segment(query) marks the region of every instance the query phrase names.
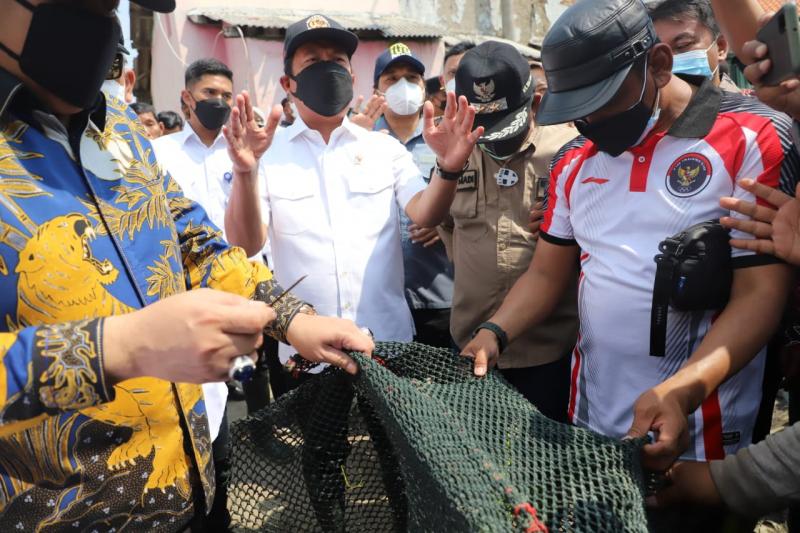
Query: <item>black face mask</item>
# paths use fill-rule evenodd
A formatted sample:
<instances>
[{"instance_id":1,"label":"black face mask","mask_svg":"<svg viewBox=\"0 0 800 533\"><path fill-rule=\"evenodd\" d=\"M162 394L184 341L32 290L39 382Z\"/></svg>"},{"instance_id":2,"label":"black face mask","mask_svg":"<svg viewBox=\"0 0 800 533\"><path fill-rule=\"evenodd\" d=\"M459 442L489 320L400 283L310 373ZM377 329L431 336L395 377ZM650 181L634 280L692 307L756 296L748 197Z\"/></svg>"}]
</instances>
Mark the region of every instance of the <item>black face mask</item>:
<instances>
[{"instance_id":1,"label":"black face mask","mask_svg":"<svg viewBox=\"0 0 800 533\"><path fill-rule=\"evenodd\" d=\"M203 100L195 100L196 105L194 111L201 124L207 129L212 131L221 129L228 120L231 112L231 108L222 98L211 98Z\"/></svg>"},{"instance_id":2,"label":"black face mask","mask_svg":"<svg viewBox=\"0 0 800 533\"><path fill-rule=\"evenodd\" d=\"M599 150L607 153L613 157L617 157L631 147L637 144L650 126L655 125L650 123L654 115L655 102L658 96L654 97L654 103L649 106L643 100L647 82L647 62L645 61L644 81L640 97L637 103L625 111L599 122L588 123L583 120L576 120L575 124L580 133L595 144Z\"/></svg>"},{"instance_id":3,"label":"black face mask","mask_svg":"<svg viewBox=\"0 0 800 533\"><path fill-rule=\"evenodd\" d=\"M479 145L480 149L493 158L501 161L509 159L517 153L527 138L530 131L526 126L521 133L507 139L500 141L485 143Z\"/></svg>"},{"instance_id":4,"label":"black face mask","mask_svg":"<svg viewBox=\"0 0 800 533\"><path fill-rule=\"evenodd\" d=\"M329 61L319 61L306 68L296 76L290 76L295 80L297 87L293 95L303 102L306 106L319 115L328 117L335 116L348 106L353 98L352 78L350 72L345 68L337 63Z\"/></svg>"},{"instance_id":5,"label":"black face mask","mask_svg":"<svg viewBox=\"0 0 800 533\"><path fill-rule=\"evenodd\" d=\"M25 0L15 0L33 13L30 26L21 54L17 54L0 42L0 49L19 62L21 71L32 80L66 102L82 109L88 108L95 103L107 74L113 63L121 31L115 17L97 15L85 10L63 3L50 3L33 6Z\"/></svg>"}]
</instances>

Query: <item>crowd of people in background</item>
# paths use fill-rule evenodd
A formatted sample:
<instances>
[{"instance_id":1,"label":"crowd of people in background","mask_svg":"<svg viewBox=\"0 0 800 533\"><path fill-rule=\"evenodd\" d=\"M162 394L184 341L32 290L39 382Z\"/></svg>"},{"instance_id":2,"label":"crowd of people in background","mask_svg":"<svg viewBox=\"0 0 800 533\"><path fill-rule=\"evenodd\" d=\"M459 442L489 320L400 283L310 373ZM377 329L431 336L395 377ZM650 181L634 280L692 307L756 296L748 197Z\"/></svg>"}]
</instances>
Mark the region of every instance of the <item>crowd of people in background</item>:
<instances>
[{"instance_id":1,"label":"crowd of people in background","mask_svg":"<svg viewBox=\"0 0 800 533\"><path fill-rule=\"evenodd\" d=\"M123 529L135 522L152 531L225 531L229 526L225 500L229 454L227 401L245 394L232 378L236 358L260 351L273 397L301 385L330 364L356 373L347 351L371 352L375 341L419 342L468 356L478 379L494 368L545 416L617 439L646 438L641 458L659 485L648 500L653 531L751 531L758 515L799 502L800 425L768 437L775 396L783 378L794 383L800 322L795 265L800 265L799 82L795 77L772 87L761 83L770 66L767 47L753 39L768 18L754 0L578 0L550 24L538 57L524 57L519 47L500 41L462 42L448 48L440 65L425 65L407 44L397 41L379 54L370 72L355 72L351 61L360 39L327 14L314 14L288 26L283 45L282 101L270 109L255 108L247 91L236 94L234 71L216 58L199 58L185 68L178 113L133 100L135 78L113 17L114 1L74 0L33 5L24 0L0 0L0 140L0 314L7 318L0 337L0 442L10 443L0 461L0 529L32 530L45 519L57 527ZM753 88L737 87L727 61L733 50ZM49 76L47 64L74 59L75 77ZM354 77L373 79L373 93L354 98ZM63 39L65 51L47 52L36 35ZM162 12L174 9L174 0L131 0ZM54 499L86 503L82 514L67 504L49 514ZM74 38L78 31L104 38L104 47Z\"/></svg>"}]
</instances>

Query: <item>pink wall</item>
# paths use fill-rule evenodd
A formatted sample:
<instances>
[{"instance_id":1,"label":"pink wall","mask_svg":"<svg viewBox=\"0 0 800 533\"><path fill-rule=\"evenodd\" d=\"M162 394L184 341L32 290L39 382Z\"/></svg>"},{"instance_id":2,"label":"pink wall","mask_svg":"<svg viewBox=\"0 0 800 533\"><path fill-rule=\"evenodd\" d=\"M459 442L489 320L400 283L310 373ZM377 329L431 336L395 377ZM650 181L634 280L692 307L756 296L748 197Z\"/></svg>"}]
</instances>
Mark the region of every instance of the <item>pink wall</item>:
<instances>
[{"instance_id":1,"label":"pink wall","mask_svg":"<svg viewBox=\"0 0 800 533\"><path fill-rule=\"evenodd\" d=\"M184 65L202 57L215 57L226 63L234 71L234 87L237 92L247 88L254 97L258 106L265 110L285 96L278 82L283 73L282 42L256 39L246 39L249 64L245 52L245 46L240 38L217 37L218 27L193 24L187 20L186 14L191 8L220 4L219 0L178 0L178 7L174 13L167 15L154 14L155 19L152 49L152 79L151 86L154 106L159 110L179 110L179 97L183 84ZM369 95L372 91L372 81L375 58L394 41L362 41L352 60L356 81L355 95ZM427 76L440 74L444 53L444 45L439 41L428 41L418 42L407 40L407 44L425 65ZM393 0L373 0L370 6L376 12L391 12L398 4ZM293 0L292 7L300 9L313 9L319 7L320 2L313 0ZM225 6L246 5L249 0L226 0ZM364 9L363 1L350 1L354 9ZM340 3L336 10L343 10L348 8Z\"/></svg>"}]
</instances>

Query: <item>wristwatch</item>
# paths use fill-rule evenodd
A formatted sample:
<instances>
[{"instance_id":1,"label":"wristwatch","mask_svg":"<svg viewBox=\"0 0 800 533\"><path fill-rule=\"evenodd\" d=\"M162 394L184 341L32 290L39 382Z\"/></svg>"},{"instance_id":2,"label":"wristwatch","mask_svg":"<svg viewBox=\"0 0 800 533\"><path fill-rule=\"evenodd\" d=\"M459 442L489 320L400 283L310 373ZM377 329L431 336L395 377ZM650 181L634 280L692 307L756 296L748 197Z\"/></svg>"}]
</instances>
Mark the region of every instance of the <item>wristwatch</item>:
<instances>
[{"instance_id":1,"label":"wristwatch","mask_svg":"<svg viewBox=\"0 0 800 533\"><path fill-rule=\"evenodd\" d=\"M507 333L498 325L492 322L487 321L481 324L477 327L473 333L473 339L481 329L485 329L490 331L495 334L498 342L499 352L500 354L505 350L509 343Z\"/></svg>"},{"instance_id":2,"label":"wristwatch","mask_svg":"<svg viewBox=\"0 0 800 533\"><path fill-rule=\"evenodd\" d=\"M437 158L435 165L431 170L431 180L434 174L438 174L443 180L450 181L457 181L464 173L468 165L468 161L462 169L456 172L449 172L442 169Z\"/></svg>"}]
</instances>

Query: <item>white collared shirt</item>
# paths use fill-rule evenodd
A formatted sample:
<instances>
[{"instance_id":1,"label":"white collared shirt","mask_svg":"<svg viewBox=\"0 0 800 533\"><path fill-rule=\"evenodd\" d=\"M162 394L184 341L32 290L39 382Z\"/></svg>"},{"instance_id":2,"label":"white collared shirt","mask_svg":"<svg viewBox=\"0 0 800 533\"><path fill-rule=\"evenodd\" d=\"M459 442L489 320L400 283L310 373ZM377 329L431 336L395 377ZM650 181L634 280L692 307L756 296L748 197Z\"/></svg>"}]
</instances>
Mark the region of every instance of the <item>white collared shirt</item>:
<instances>
[{"instance_id":1,"label":"white collared shirt","mask_svg":"<svg viewBox=\"0 0 800 533\"><path fill-rule=\"evenodd\" d=\"M297 296L313 304L320 314L350 319L360 326L370 328L378 340L411 341L413 334L412 318L404 297L404 279L398 209L404 209L412 197L426 187L411 155L403 145L389 135L365 130L346 119L332 134L327 145L318 131L309 129L299 116L293 125L277 131L271 147L262 159L263 179L262 215L268 219L269 238L275 263L275 277L286 288L303 275L309 276L292 291ZM295 353L289 346L281 346L281 361Z\"/></svg>"},{"instance_id":2,"label":"white collared shirt","mask_svg":"<svg viewBox=\"0 0 800 533\"><path fill-rule=\"evenodd\" d=\"M185 195L200 204L206 211L211 221L224 232L224 221L225 211L232 186L233 173L232 164L227 152L227 143L221 131L211 146L205 146L187 121L182 131L154 139L152 143L158 161L172 176L184 191Z\"/></svg>"}]
</instances>

